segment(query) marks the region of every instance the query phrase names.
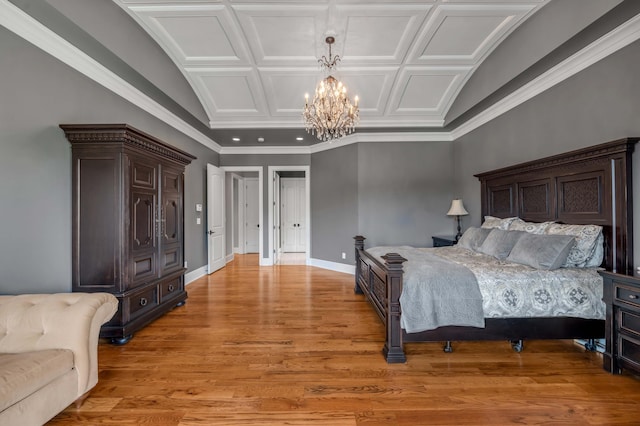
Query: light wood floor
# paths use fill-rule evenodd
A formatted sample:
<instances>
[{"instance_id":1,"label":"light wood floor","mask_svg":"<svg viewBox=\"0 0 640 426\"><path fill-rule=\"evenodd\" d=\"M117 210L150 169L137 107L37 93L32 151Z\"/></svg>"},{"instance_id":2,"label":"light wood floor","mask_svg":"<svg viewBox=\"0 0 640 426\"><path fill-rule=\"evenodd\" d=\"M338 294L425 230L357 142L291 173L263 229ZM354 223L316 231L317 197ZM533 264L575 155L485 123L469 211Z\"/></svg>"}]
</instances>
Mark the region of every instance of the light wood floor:
<instances>
[{"instance_id":1,"label":"light wood floor","mask_svg":"<svg viewBox=\"0 0 640 426\"><path fill-rule=\"evenodd\" d=\"M363 296L353 294L353 276L305 266L257 267L257 255L243 255L222 270L188 285L189 301L141 331L125 346L99 345L100 381L81 409L70 407L51 421L52 425L150 424L157 425L324 425L328 426L561 424L574 425L639 424L640 379L629 375L613 376L601 369L601 355L585 352L570 341L526 341L523 353L514 353L507 342L454 344L454 353L443 353L440 344L425 343L407 345L407 364L386 365L380 352L383 342L383 327Z\"/></svg>"}]
</instances>

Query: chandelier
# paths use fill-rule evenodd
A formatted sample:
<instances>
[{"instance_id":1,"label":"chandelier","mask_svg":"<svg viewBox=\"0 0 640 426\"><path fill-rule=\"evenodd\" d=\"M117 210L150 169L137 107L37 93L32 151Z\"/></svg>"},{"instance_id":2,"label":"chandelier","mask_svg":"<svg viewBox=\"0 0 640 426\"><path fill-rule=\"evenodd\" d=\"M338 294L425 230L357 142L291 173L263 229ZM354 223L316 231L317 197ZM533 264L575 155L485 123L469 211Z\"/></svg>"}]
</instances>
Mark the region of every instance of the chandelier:
<instances>
[{"instance_id":1,"label":"chandelier","mask_svg":"<svg viewBox=\"0 0 640 426\"><path fill-rule=\"evenodd\" d=\"M356 95L353 105L346 94L347 90L344 85L330 74L336 67L341 58L337 55L332 58L331 46L335 41L334 37L328 36L325 41L329 46L329 57L322 56L318 61L322 69L329 75L317 84L313 100L309 103L309 95L305 93L305 106L302 114L305 124L306 131L311 134L315 134L318 139L324 141L330 141L352 133L359 119L358 99Z\"/></svg>"}]
</instances>

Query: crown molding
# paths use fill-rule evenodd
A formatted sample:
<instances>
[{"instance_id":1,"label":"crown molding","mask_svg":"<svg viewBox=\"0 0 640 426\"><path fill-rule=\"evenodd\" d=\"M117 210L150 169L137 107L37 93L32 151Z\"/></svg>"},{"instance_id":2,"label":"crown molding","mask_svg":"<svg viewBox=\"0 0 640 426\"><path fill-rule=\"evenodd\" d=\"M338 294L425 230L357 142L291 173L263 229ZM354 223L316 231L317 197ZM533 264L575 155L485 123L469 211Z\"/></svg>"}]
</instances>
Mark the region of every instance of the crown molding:
<instances>
[{"instance_id":1,"label":"crown molding","mask_svg":"<svg viewBox=\"0 0 640 426\"><path fill-rule=\"evenodd\" d=\"M333 142L325 142L306 147L223 147L98 62L7 0L0 0L0 24L9 30L111 91L125 99L189 137L220 154L310 154L340 147L359 142L409 142L454 141L563 81L615 52L640 39L640 13L515 91L500 100L449 132L439 131L417 132L356 133ZM424 121L419 124L425 126Z\"/></svg>"},{"instance_id":2,"label":"crown molding","mask_svg":"<svg viewBox=\"0 0 640 426\"><path fill-rule=\"evenodd\" d=\"M357 133L346 136L333 141L321 142L310 146L300 147L274 146L223 147L219 154L312 154L337 148L357 143L370 143L385 142L389 143L410 142L435 142L452 141L454 140L450 132L382 132L378 133Z\"/></svg>"},{"instance_id":3,"label":"crown molding","mask_svg":"<svg viewBox=\"0 0 640 426\"><path fill-rule=\"evenodd\" d=\"M454 140L459 138L547 90L621 49L627 46L640 38L640 15L637 15L601 37L574 54L484 110L452 130Z\"/></svg>"},{"instance_id":4,"label":"crown molding","mask_svg":"<svg viewBox=\"0 0 640 426\"><path fill-rule=\"evenodd\" d=\"M260 118L252 120L243 119L242 121L232 120L221 120L209 121L209 126L213 129L251 129L255 128L270 129L279 129L277 128L291 129L300 128L304 125L300 119L261 120ZM412 127L422 127L420 128L430 127L435 129L442 128L445 124L444 120L425 118L418 118L411 120L406 120L378 119L374 117L367 119L360 119L360 126L368 128Z\"/></svg>"},{"instance_id":5,"label":"crown molding","mask_svg":"<svg viewBox=\"0 0 640 426\"><path fill-rule=\"evenodd\" d=\"M221 146L132 85L51 30L7 0L0 0L0 24L17 35L99 84L118 95L196 141L219 153Z\"/></svg>"}]
</instances>

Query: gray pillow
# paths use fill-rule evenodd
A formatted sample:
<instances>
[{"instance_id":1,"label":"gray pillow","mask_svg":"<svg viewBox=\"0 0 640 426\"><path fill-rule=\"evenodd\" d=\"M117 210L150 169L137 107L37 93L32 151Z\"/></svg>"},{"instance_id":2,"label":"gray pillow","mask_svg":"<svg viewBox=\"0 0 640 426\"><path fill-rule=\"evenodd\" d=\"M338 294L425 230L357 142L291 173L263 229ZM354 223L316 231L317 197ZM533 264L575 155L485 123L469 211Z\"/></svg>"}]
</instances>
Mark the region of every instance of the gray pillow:
<instances>
[{"instance_id":1,"label":"gray pillow","mask_svg":"<svg viewBox=\"0 0 640 426\"><path fill-rule=\"evenodd\" d=\"M559 268L564 264L570 251L575 244L575 237L568 235L539 235L527 233L517 241L506 260L530 266L537 269L550 270Z\"/></svg>"},{"instance_id":2,"label":"gray pillow","mask_svg":"<svg viewBox=\"0 0 640 426\"><path fill-rule=\"evenodd\" d=\"M522 235L527 233L523 231L507 231L496 228L493 228L477 251L497 258L503 260L507 258L515 244Z\"/></svg>"},{"instance_id":3,"label":"gray pillow","mask_svg":"<svg viewBox=\"0 0 640 426\"><path fill-rule=\"evenodd\" d=\"M459 240L457 244L458 247L462 247L473 251L477 251L484 241L492 229L488 228L484 228L470 227L464 233Z\"/></svg>"}]
</instances>

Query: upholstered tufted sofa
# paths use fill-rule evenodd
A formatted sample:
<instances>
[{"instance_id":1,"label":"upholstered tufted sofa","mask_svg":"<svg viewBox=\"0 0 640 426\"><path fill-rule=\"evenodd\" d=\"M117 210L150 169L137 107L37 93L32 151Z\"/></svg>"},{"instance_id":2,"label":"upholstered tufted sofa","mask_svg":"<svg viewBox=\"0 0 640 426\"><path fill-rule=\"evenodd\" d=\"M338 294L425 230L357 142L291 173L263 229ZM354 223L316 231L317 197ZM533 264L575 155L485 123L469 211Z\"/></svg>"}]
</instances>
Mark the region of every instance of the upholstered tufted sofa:
<instances>
[{"instance_id":1,"label":"upholstered tufted sofa","mask_svg":"<svg viewBox=\"0 0 640 426\"><path fill-rule=\"evenodd\" d=\"M78 408L98 381L97 349L100 327L114 315L118 305L115 297L107 293L61 293L57 294L30 294L11 296L0 296L0 425L42 425L75 401Z\"/></svg>"}]
</instances>

